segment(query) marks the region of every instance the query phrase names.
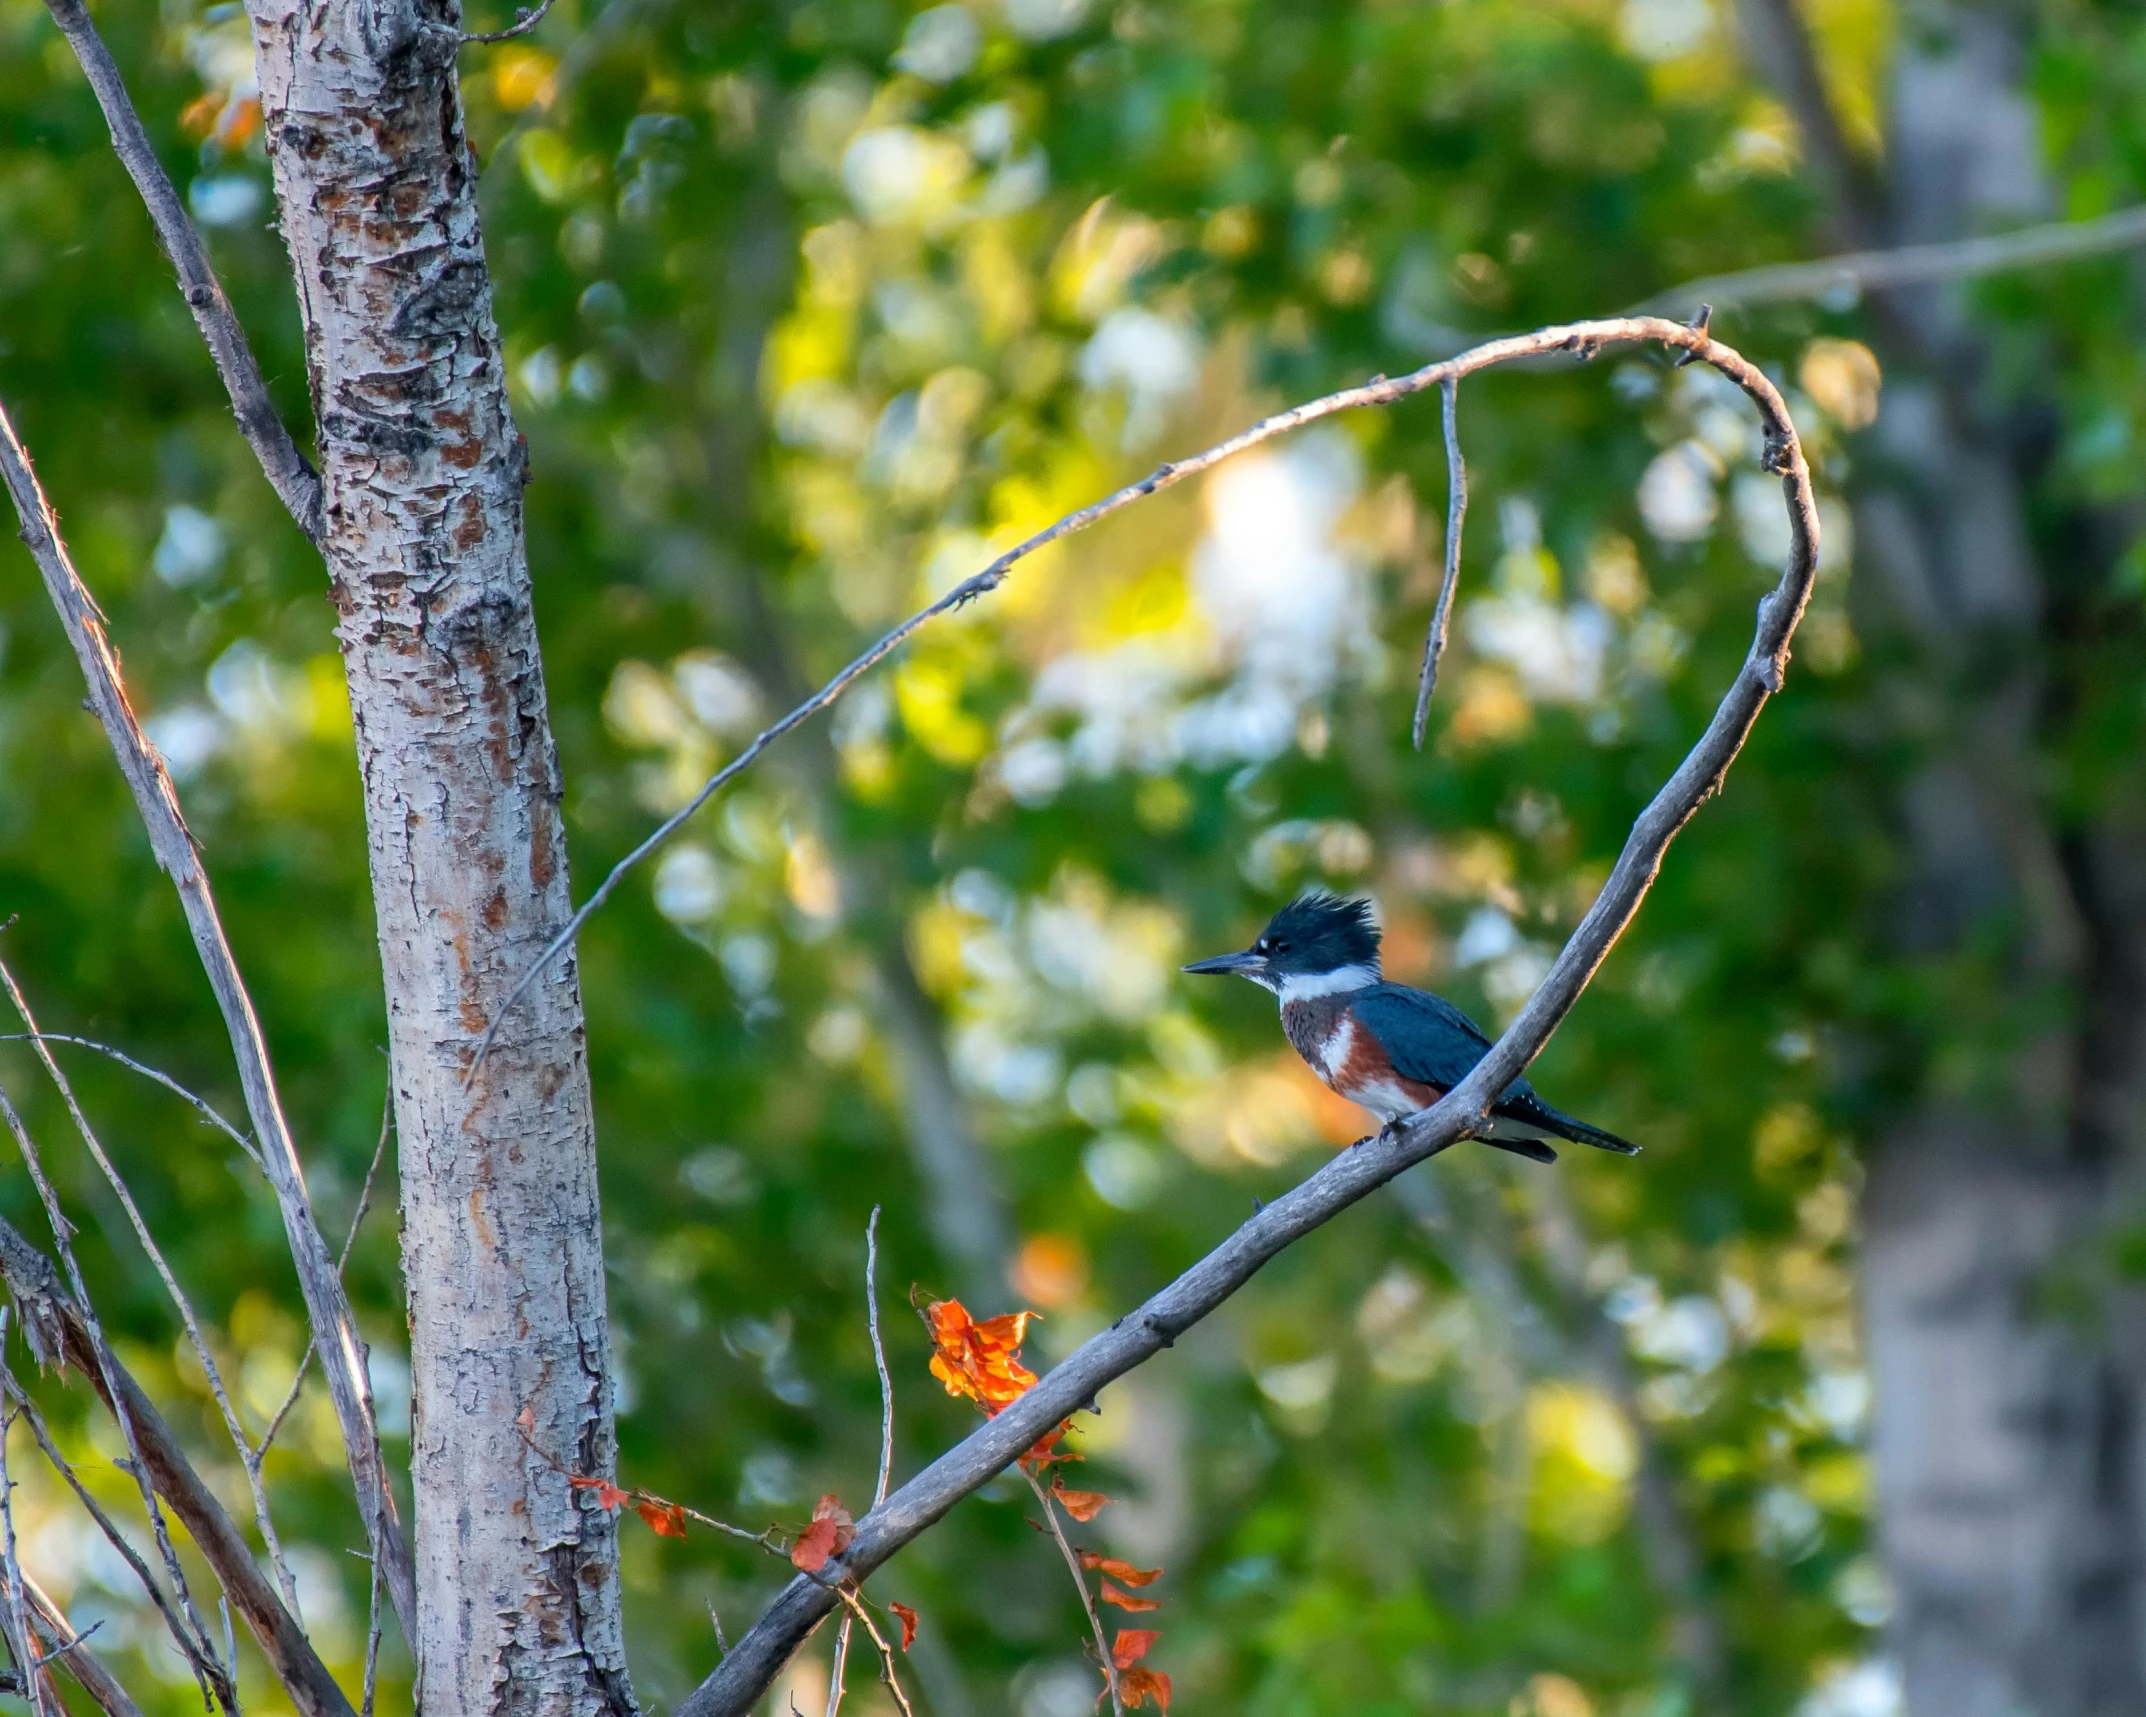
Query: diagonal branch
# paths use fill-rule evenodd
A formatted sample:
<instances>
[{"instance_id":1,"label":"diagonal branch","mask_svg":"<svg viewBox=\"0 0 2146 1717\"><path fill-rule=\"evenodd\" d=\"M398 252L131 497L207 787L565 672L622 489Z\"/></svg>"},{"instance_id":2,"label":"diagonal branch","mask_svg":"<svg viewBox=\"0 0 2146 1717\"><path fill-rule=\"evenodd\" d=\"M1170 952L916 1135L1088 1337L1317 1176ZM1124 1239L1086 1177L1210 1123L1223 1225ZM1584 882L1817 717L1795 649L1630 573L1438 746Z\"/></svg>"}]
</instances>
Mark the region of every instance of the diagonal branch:
<instances>
[{"instance_id":1,"label":"diagonal branch","mask_svg":"<svg viewBox=\"0 0 2146 1717\"><path fill-rule=\"evenodd\" d=\"M137 187L159 237L177 272L182 290L226 388L240 428L287 511L308 538L317 541L323 531L321 480L296 445L275 409L243 329L210 264L201 237L155 151L126 90L120 71L90 18L84 0L47 0L48 10L77 57L107 121L116 154Z\"/></svg>"},{"instance_id":2,"label":"diagonal branch","mask_svg":"<svg viewBox=\"0 0 2146 1717\"><path fill-rule=\"evenodd\" d=\"M1549 329L1493 342L1395 381L1377 381L1269 420L1201 459L1210 464L1240 446L1352 405L1382 404L1505 361L1558 353L1590 355L1604 346L1659 343L1710 363L1756 403L1765 432L1766 466L1781 476L1791 527L1792 551L1778 586L1760 603L1754 642L1701 738L1636 821L1611 875L1533 997L1469 1076L1429 1110L1336 1156L1284 1196L1263 1207L1219 1247L1138 1309L1086 1343L1015 1402L865 1515L848 1550L815 1580L794 1579L679 1710L679 1717L744 1717L808 1633L837 1602L827 1586L866 1576L1022 1454L1059 1421L1087 1408L1102 1387L1150 1358L1212 1312L1273 1257L1406 1169L1467 1136L1542 1047L1637 911L1676 833L1719 787L1769 696L1781 688L1789 645L1815 578L1818 525L1813 490L1793 425L1777 389L1754 365L1701 330L1654 318L1622 318ZM1137 485L1072 518L1084 521L1149 492Z\"/></svg>"},{"instance_id":3,"label":"diagonal branch","mask_svg":"<svg viewBox=\"0 0 2146 1717\"><path fill-rule=\"evenodd\" d=\"M173 1431L138 1383L99 1340L78 1303L63 1289L49 1261L11 1226L0 1220L0 1277L21 1313L24 1329L41 1361L62 1363L83 1375L128 1430L142 1473L186 1528L260 1646L272 1670L303 1717L352 1717L350 1704L256 1562L235 1524L191 1463Z\"/></svg>"},{"instance_id":4,"label":"diagonal branch","mask_svg":"<svg viewBox=\"0 0 2146 1717\"><path fill-rule=\"evenodd\" d=\"M73 567L49 503L4 408L0 406L0 475L14 503L28 545L87 681L90 707L102 724L144 823L158 865L171 877L230 1038L250 1119L278 1205L355 1482L361 1514L369 1524L378 1518L389 1595L409 1638L416 1638L414 1588L409 1548L400 1526L381 1455L362 1341L334 1262L316 1221L296 1148L276 1086L261 1026L224 932L206 873L200 865L167 770L135 718L99 609Z\"/></svg>"},{"instance_id":5,"label":"diagonal branch","mask_svg":"<svg viewBox=\"0 0 2146 1717\"><path fill-rule=\"evenodd\" d=\"M45 1661L59 1660L106 1717L144 1717L137 1703L86 1643L88 1634L75 1632L54 1600L26 1572L21 1578L35 1628L53 1642L45 1654Z\"/></svg>"}]
</instances>

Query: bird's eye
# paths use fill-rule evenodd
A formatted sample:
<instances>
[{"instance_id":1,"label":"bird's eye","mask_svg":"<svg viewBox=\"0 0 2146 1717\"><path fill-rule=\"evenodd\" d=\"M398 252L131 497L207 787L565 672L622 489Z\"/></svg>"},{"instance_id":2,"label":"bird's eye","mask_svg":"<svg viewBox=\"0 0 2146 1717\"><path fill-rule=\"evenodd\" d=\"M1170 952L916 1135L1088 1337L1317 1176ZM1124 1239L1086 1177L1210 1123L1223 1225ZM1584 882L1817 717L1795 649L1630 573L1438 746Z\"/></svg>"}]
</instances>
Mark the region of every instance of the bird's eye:
<instances>
[{"instance_id":1,"label":"bird's eye","mask_svg":"<svg viewBox=\"0 0 2146 1717\"><path fill-rule=\"evenodd\" d=\"M1287 953L1289 945L1286 941L1276 941L1271 946L1270 952L1277 953Z\"/></svg>"}]
</instances>

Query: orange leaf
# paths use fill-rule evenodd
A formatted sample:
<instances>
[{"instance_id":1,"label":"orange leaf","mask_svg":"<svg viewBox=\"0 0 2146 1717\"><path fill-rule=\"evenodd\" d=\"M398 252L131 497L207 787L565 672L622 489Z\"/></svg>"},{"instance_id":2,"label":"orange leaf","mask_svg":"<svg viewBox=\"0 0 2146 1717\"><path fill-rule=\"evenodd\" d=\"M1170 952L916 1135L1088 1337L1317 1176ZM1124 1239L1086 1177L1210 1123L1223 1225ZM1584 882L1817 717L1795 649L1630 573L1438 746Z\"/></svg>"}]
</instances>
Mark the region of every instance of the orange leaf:
<instances>
[{"instance_id":1,"label":"orange leaf","mask_svg":"<svg viewBox=\"0 0 2146 1717\"><path fill-rule=\"evenodd\" d=\"M889 1604L890 1610L897 1616L901 1624L901 1647L906 1653L913 1643L917 1632L919 1617L915 1610L897 1601Z\"/></svg>"},{"instance_id":2,"label":"orange leaf","mask_svg":"<svg viewBox=\"0 0 2146 1717\"><path fill-rule=\"evenodd\" d=\"M636 1512L657 1535L684 1540L687 1536L685 1511L681 1505L655 1498L648 1498L635 1503Z\"/></svg>"},{"instance_id":3,"label":"orange leaf","mask_svg":"<svg viewBox=\"0 0 2146 1717\"><path fill-rule=\"evenodd\" d=\"M1139 1629L1121 1629L1116 1634L1112 1649L1113 1665L1120 1670L1126 1670L1145 1656L1160 1635L1159 1630Z\"/></svg>"},{"instance_id":4,"label":"orange leaf","mask_svg":"<svg viewBox=\"0 0 2146 1717\"><path fill-rule=\"evenodd\" d=\"M1163 1569L1141 1570L1120 1559L1108 1557L1094 1551L1080 1551L1079 1556L1083 1569L1097 1571L1130 1587L1145 1587L1161 1576Z\"/></svg>"},{"instance_id":5,"label":"orange leaf","mask_svg":"<svg viewBox=\"0 0 2146 1717\"><path fill-rule=\"evenodd\" d=\"M978 1324L958 1300L929 1302L924 1311L935 1349L929 1368L951 1395L974 1399L988 1416L1025 1393L1036 1382L1036 1375L1020 1362L1019 1350L1033 1312L1025 1311L1001 1315Z\"/></svg>"},{"instance_id":6,"label":"orange leaf","mask_svg":"<svg viewBox=\"0 0 2146 1717\"><path fill-rule=\"evenodd\" d=\"M1136 1597L1128 1592L1122 1590L1106 1579L1102 1584L1101 1596L1103 1601L1130 1612L1144 1612L1161 1608L1160 1601Z\"/></svg>"},{"instance_id":7,"label":"orange leaf","mask_svg":"<svg viewBox=\"0 0 2146 1717\"><path fill-rule=\"evenodd\" d=\"M616 1511L630 1499L628 1493L608 1479L569 1475L569 1483L572 1488L594 1492L599 1506L608 1511Z\"/></svg>"},{"instance_id":8,"label":"orange leaf","mask_svg":"<svg viewBox=\"0 0 2146 1717\"><path fill-rule=\"evenodd\" d=\"M1167 1714L1171 1696L1171 1680L1166 1673L1136 1666L1121 1673L1118 1679L1121 1698L1126 1707L1140 1707L1151 1699L1163 1713Z\"/></svg>"},{"instance_id":9,"label":"orange leaf","mask_svg":"<svg viewBox=\"0 0 2146 1717\"><path fill-rule=\"evenodd\" d=\"M1113 1500L1102 1493L1054 1486L1050 1493L1074 1520L1084 1523L1092 1520L1099 1511Z\"/></svg>"},{"instance_id":10,"label":"orange leaf","mask_svg":"<svg viewBox=\"0 0 2146 1717\"><path fill-rule=\"evenodd\" d=\"M827 1493L816 1503L811 1523L792 1547L789 1558L799 1570L808 1573L817 1573L831 1557L846 1549L855 1537L854 1521L833 1493Z\"/></svg>"},{"instance_id":11,"label":"orange leaf","mask_svg":"<svg viewBox=\"0 0 2146 1717\"><path fill-rule=\"evenodd\" d=\"M1036 1442L1021 1458L1021 1464L1030 1471L1039 1471L1044 1466L1052 1463L1078 1461L1084 1457L1058 1447L1061 1439L1071 1427L1071 1420L1062 1422Z\"/></svg>"}]
</instances>

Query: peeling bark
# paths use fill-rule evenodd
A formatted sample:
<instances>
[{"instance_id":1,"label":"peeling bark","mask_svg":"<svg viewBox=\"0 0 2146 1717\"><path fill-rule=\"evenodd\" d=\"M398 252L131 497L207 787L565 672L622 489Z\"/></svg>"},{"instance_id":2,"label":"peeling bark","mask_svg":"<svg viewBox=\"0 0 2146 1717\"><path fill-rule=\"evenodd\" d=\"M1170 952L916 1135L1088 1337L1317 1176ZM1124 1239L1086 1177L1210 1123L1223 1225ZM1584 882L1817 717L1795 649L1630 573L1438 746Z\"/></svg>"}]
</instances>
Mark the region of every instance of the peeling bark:
<instances>
[{"instance_id":1,"label":"peeling bark","mask_svg":"<svg viewBox=\"0 0 2146 1717\"><path fill-rule=\"evenodd\" d=\"M450 0L361 0L345 8L250 0L282 235L293 258L320 441L322 532L356 728L393 1058L414 1392L413 1472L420 1706L440 1716L631 1711L620 1626L614 1521L568 1485L569 1473L609 1473L615 1453L593 1128L577 974L562 960L518 1007L474 1081L463 1085L476 1037L569 911L558 763L548 722L523 538L524 447L510 417L454 68L459 23Z\"/></svg>"}]
</instances>

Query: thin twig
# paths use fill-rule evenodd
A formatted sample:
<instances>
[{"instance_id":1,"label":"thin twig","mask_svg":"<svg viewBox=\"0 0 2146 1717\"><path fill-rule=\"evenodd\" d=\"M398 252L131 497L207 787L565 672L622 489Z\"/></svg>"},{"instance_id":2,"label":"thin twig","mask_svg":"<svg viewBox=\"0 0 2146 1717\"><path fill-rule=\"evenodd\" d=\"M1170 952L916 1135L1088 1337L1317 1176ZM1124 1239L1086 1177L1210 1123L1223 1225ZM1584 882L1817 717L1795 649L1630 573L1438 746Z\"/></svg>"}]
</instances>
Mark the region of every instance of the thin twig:
<instances>
[{"instance_id":1,"label":"thin twig","mask_svg":"<svg viewBox=\"0 0 2146 1717\"><path fill-rule=\"evenodd\" d=\"M217 1657L204 1621L188 1587L145 1461L132 1405L119 1388L120 1371L88 1294L72 1244L73 1226L65 1217L33 1139L4 1091L0 1089L0 1116L17 1143L50 1225L87 1341L90 1374L101 1382L128 1448L130 1463L173 1592L189 1626L187 1632L178 1636L208 1703L211 1695L233 1710L230 1674ZM22 1304L23 1292L16 1288L17 1302Z\"/></svg>"},{"instance_id":2,"label":"thin twig","mask_svg":"<svg viewBox=\"0 0 2146 1717\"><path fill-rule=\"evenodd\" d=\"M211 1124L228 1136L258 1167L262 1164L259 1152L252 1141L203 1099L167 1074L140 1062L112 1046L75 1035L58 1033L0 1034L0 1042L41 1040L46 1043L64 1043L92 1050L163 1086L189 1103Z\"/></svg>"},{"instance_id":3,"label":"thin twig","mask_svg":"<svg viewBox=\"0 0 2146 1717\"><path fill-rule=\"evenodd\" d=\"M0 1409L0 1567L4 1567L6 1603L8 1608L10 1648L21 1671L28 1700L36 1717L45 1717L47 1681L40 1671L38 1655L27 1617L22 1570L19 1563L12 1504L13 1482L8 1463L7 1446L15 1416L11 1409ZM9 1307L0 1306L0 1349L4 1349L8 1328Z\"/></svg>"},{"instance_id":4,"label":"thin twig","mask_svg":"<svg viewBox=\"0 0 2146 1717\"><path fill-rule=\"evenodd\" d=\"M1685 314L1700 302L1711 302L1717 309L1816 299L1844 290L1856 292L1967 278L2100 255L2146 243L2146 205L2083 221L2050 223L1997 234L1945 242L1856 251L1806 262L1773 265L1696 279L1658 293L1634 308L1631 314Z\"/></svg>"},{"instance_id":5,"label":"thin twig","mask_svg":"<svg viewBox=\"0 0 2146 1717\"><path fill-rule=\"evenodd\" d=\"M339 1279L345 1271L361 1225L367 1213L376 1176L381 1164L392 1127L393 1111L393 1087L391 1079L383 1103L383 1118L376 1148L362 1183L359 1198L336 1266ZM285 1397L278 1407L249 1459L256 1467L264 1459L283 1422L295 1405L316 1350L316 1344L309 1340Z\"/></svg>"},{"instance_id":6,"label":"thin twig","mask_svg":"<svg viewBox=\"0 0 2146 1717\"><path fill-rule=\"evenodd\" d=\"M118 158L137 187L228 394L240 428L286 510L309 539L318 541L322 532L322 491L319 477L301 453L273 405L243 329L210 264L199 233L164 168L131 101L116 63L96 30L83 0L47 0L48 10L77 57L104 114Z\"/></svg>"},{"instance_id":7,"label":"thin twig","mask_svg":"<svg viewBox=\"0 0 2146 1717\"><path fill-rule=\"evenodd\" d=\"M302 1717L355 1717L349 1703L290 1614L225 1508L201 1477L153 1401L101 1340L93 1321L63 1287L53 1265L4 1219L0 1219L0 1278L22 1314L24 1331L41 1363L61 1363L87 1378L121 1426L131 1455L124 1467L156 1496L167 1503L246 1620L268 1665ZM216 1655L202 1627L203 1659L213 1667ZM19 1123L0 1090L0 1118ZM169 1545L160 1514L153 1514L161 1549ZM188 1598L185 1613L198 1628L198 1613ZM182 1634L182 1650L194 1653ZM220 1687L222 1670L213 1670Z\"/></svg>"},{"instance_id":8,"label":"thin twig","mask_svg":"<svg viewBox=\"0 0 2146 1717\"><path fill-rule=\"evenodd\" d=\"M462 45L486 44L503 42L531 32L540 24L555 4L555 0L543 0L533 9L517 8L517 21L514 25L495 32L472 33L464 32L458 37Z\"/></svg>"},{"instance_id":9,"label":"thin twig","mask_svg":"<svg viewBox=\"0 0 2146 1717\"><path fill-rule=\"evenodd\" d=\"M1447 460L1449 495L1445 529L1443 579L1426 638L1412 725L1412 743L1419 753L1423 745L1428 712L1448 635L1450 619L1460 568L1462 531L1467 505L1467 479L1457 431L1457 377L1442 384L1442 426Z\"/></svg>"},{"instance_id":10,"label":"thin twig","mask_svg":"<svg viewBox=\"0 0 2146 1717\"><path fill-rule=\"evenodd\" d=\"M890 1478L893 1447L893 1402L891 1378L885 1356L876 1304L877 1225L882 1209L875 1204L868 1221L866 1270L865 1277L868 1327L880 1389L882 1412L880 1461L873 1499L875 1507L885 1499ZM851 1636L851 1617L845 1616L838 1630L833 1655L826 1717L837 1717L843 1693L846 1662Z\"/></svg>"},{"instance_id":11,"label":"thin twig","mask_svg":"<svg viewBox=\"0 0 2146 1717\"><path fill-rule=\"evenodd\" d=\"M880 1631L860 1595L845 1588L838 1593L849 1612L845 1617L845 1627L852 1618L864 1627L875 1648L880 1661L882 1678L903 1717L914 1717L913 1708L898 1678L893 1649L890 1643Z\"/></svg>"},{"instance_id":12,"label":"thin twig","mask_svg":"<svg viewBox=\"0 0 2146 1717\"><path fill-rule=\"evenodd\" d=\"M378 1548L378 1534L375 1526L368 1556L369 1576L368 1626L362 1679L360 1717L373 1717L376 1697L378 1660L383 1632L381 1561Z\"/></svg>"},{"instance_id":13,"label":"thin twig","mask_svg":"<svg viewBox=\"0 0 2146 1717\"><path fill-rule=\"evenodd\" d=\"M139 1706L86 1643L103 1624L102 1620L78 1634L71 1628L58 1604L26 1572L23 1577L32 1615L38 1627L54 1640L54 1649L46 1652L39 1662L60 1661L106 1717L143 1717Z\"/></svg>"},{"instance_id":14,"label":"thin twig","mask_svg":"<svg viewBox=\"0 0 2146 1717\"><path fill-rule=\"evenodd\" d=\"M47 497L4 409L0 406L0 473L22 525L21 536L36 563L87 683L89 707L98 718L134 798L157 863L172 879L203 967L222 1013L264 1168L273 1189L338 1421L363 1518L385 1510L383 1537L388 1591L407 1636L416 1639L414 1576L379 1443L362 1339L312 1207L293 1136L279 1096L259 1020L231 949L167 770L135 719L101 613L71 562Z\"/></svg>"},{"instance_id":15,"label":"thin twig","mask_svg":"<svg viewBox=\"0 0 2146 1717\"><path fill-rule=\"evenodd\" d=\"M82 1482L78 1474L58 1448L41 1413L0 1358L0 1386L8 1400L22 1413L47 1461L70 1488L107 1540L129 1565L185 1654L192 1649L183 1625L164 1590L133 1545Z\"/></svg>"},{"instance_id":16,"label":"thin twig","mask_svg":"<svg viewBox=\"0 0 2146 1717\"><path fill-rule=\"evenodd\" d=\"M1146 476L1062 518L1003 552L982 570L895 626L812 694L755 737L738 756L707 779L692 798L615 865L519 979L477 1041L463 1084L472 1083L507 1015L632 870L676 833L715 793L753 765L771 744L835 701L844 690L927 625L999 588L1017 562L1154 494L1207 471L1242 452L1301 427L1354 409L1387 405L1482 370L1519 359L1557 354L1589 357L1602 346L1665 338L1660 331L1677 325L1650 318L1628 317L1558 326L1495 340L1396 378L1380 377L1271 415L1230 438L1184 460L1162 464Z\"/></svg>"},{"instance_id":17,"label":"thin twig","mask_svg":"<svg viewBox=\"0 0 2146 1717\"><path fill-rule=\"evenodd\" d=\"M1049 1492L1036 1475L1023 1466L1019 1469L1041 1506L1047 1528L1060 1550L1079 1594L1084 1611L1090 1623L1115 1717L1124 1717L1116 1663L1106 1639L1102 1619L1087 1585L1079 1557L1064 1532Z\"/></svg>"},{"instance_id":18,"label":"thin twig","mask_svg":"<svg viewBox=\"0 0 2146 1717\"><path fill-rule=\"evenodd\" d=\"M41 1034L19 985L4 961L0 961L0 984L21 1019L36 1054L56 1088L80 1138L115 1193L137 1237L180 1316L186 1334L246 1471L257 1526L288 1605L294 1615L300 1613L295 1584L276 1530L258 1464L190 1300L157 1243L131 1191L106 1152Z\"/></svg>"},{"instance_id":19,"label":"thin twig","mask_svg":"<svg viewBox=\"0 0 2146 1717\"><path fill-rule=\"evenodd\" d=\"M1384 403L1499 363L1559 353L1584 358L1608 346L1654 343L1696 355L1733 381L1757 406L1764 434L1762 464L1781 478L1792 539L1780 581L1759 605L1752 645L1702 735L1636 821L1609 877L1533 996L1469 1075L1427 1111L1330 1159L1296 1187L1258 1210L1218 1247L1140 1307L1093 1337L1006 1408L901 1486L857 1523L856 1537L818 1578L794 1578L678 1711L677 1717L743 1717L835 1601L826 1588L828 1577L860 1580L1026 1452L1056 1424L1092 1404L1103 1387L1158 1353L1223 1303L1278 1254L1408 1168L1474 1132L1494 1101L1537 1055L1638 910L1675 835L1722 783L1765 703L1783 685L1788 649L1815 581L1818 525L1814 493L1793 424L1778 390L1756 366L1706 333L1665 319L1627 318L1574 324L1501 339L1394 381L1379 381L1283 415L1288 425L1358 404ZM1248 437L1280 432L1258 425Z\"/></svg>"}]
</instances>

